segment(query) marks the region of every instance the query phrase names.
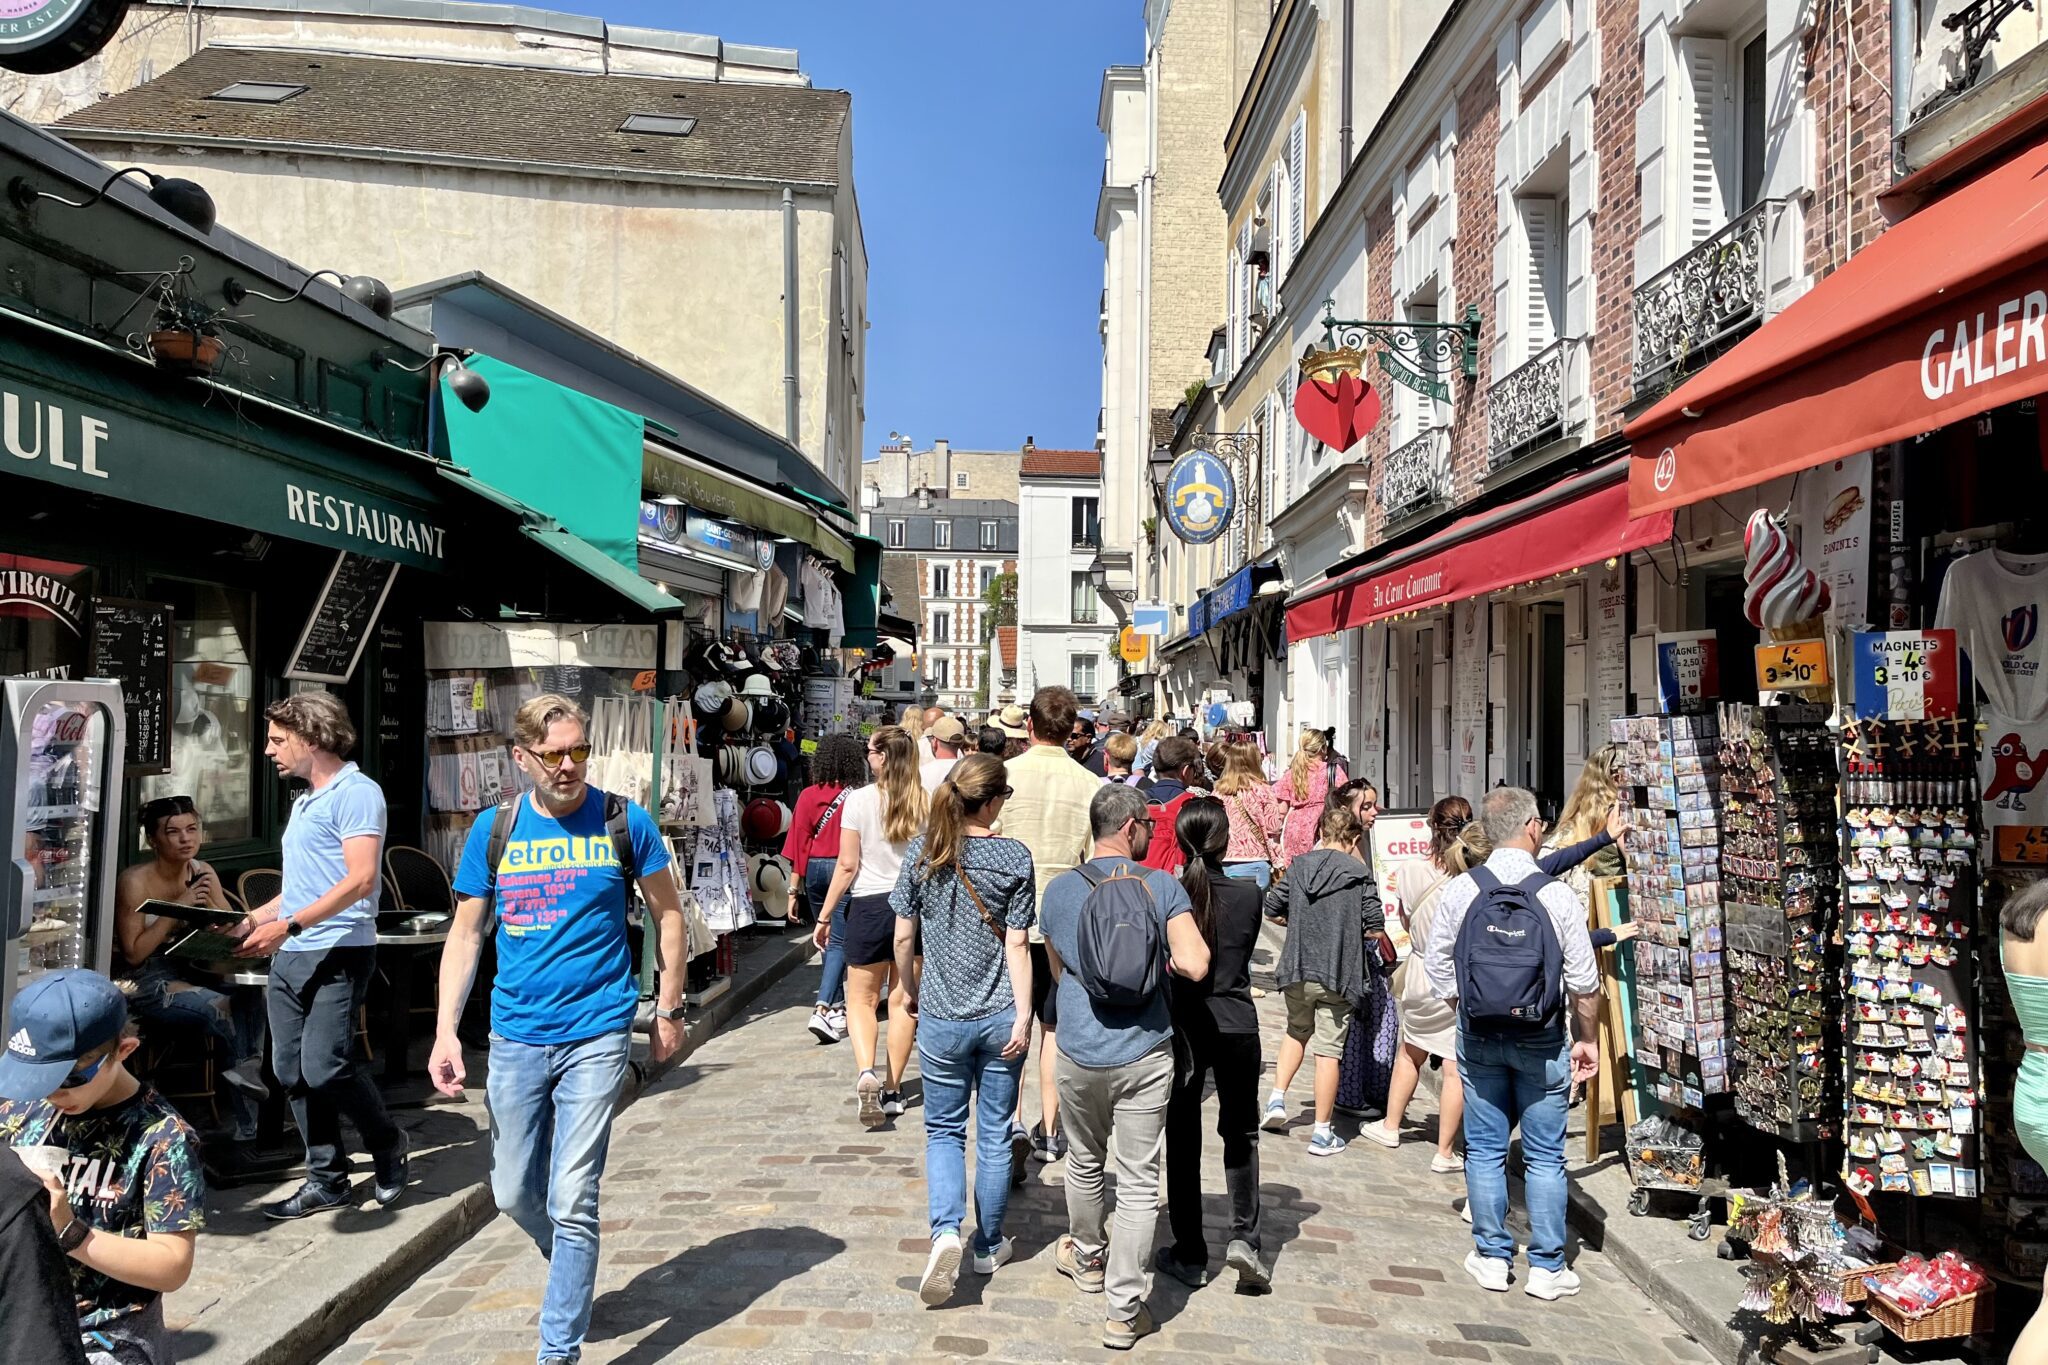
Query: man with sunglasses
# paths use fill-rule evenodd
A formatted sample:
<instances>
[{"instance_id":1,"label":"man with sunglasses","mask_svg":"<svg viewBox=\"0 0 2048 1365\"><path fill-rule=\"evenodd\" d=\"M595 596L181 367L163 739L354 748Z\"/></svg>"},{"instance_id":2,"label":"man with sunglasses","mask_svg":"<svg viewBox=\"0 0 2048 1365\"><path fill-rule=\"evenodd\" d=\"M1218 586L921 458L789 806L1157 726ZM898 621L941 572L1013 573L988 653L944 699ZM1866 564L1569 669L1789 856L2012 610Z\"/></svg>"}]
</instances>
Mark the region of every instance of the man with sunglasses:
<instances>
[{"instance_id":1,"label":"man with sunglasses","mask_svg":"<svg viewBox=\"0 0 2048 1365\"><path fill-rule=\"evenodd\" d=\"M430 1079L444 1095L461 1096L465 1072L457 1030L489 922L495 916L498 967L492 993L487 1093L493 1129L493 1192L497 1205L533 1239L550 1264L539 1316L539 1365L578 1360L591 1315L599 1248L598 1195L616 1102L628 1068L639 993L628 933L629 888L636 882L658 933L660 974L649 1058L659 1064L681 1046L687 931L667 849L646 810L588 785L587 717L568 697L545 693L521 705L512 722L514 758L533 790L476 819L452 884L459 903L443 956Z\"/></svg>"},{"instance_id":2,"label":"man with sunglasses","mask_svg":"<svg viewBox=\"0 0 2048 1365\"><path fill-rule=\"evenodd\" d=\"M197 1137L156 1089L138 1080L124 1065L140 1044L129 1026L125 997L108 979L87 969L68 969L45 974L24 987L8 1012L6 1048L0 1055L0 1146L42 1149L62 1162L62 1176L44 1175L48 1213L59 1249L69 1258L78 1331L88 1365L168 1365L174 1359L162 1312L161 1297L182 1287L190 1276L206 1192ZM0 1293L10 1298L29 1289L10 1281Z\"/></svg>"}]
</instances>

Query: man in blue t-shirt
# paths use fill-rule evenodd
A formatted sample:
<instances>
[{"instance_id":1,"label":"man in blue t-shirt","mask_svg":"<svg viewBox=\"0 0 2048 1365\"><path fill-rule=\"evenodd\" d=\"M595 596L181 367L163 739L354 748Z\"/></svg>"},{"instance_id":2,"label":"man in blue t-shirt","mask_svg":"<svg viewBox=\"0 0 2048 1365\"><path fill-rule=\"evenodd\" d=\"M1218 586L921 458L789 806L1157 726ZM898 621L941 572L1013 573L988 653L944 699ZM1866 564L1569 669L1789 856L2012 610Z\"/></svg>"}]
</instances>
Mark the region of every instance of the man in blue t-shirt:
<instances>
[{"instance_id":1,"label":"man in blue t-shirt","mask_svg":"<svg viewBox=\"0 0 2048 1365\"><path fill-rule=\"evenodd\" d=\"M1040 921L1057 983L1057 1086L1069 1143L1065 1185L1071 1232L1057 1242L1054 1267L1085 1292L1109 1295L1103 1345L1126 1350L1157 1327L1142 1301L1146 1288L1144 1267L1156 1220L1165 1118L1175 1073L1167 983L1135 1009L1099 1002L1067 966L1078 959L1081 921L1095 881L1123 872L1142 876L1163 927L1172 972L1195 981L1209 974L1210 950L1190 912L1188 896L1172 875L1143 866L1153 826L1145 795L1133 787L1111 782L1098 788L1088 807L1094 849L1087 863L1052 880L1042 896ZM1107 1235L1103 1165L1113 1140L1120 1161L1114 1237Z\"/></svg>"},{"instance_id":2,"label":"man in blue t-shirt","mask_svg":"<svg viewBox=\"0 0 2048 1365\"><path fill-rule=\"evenodd\" d=\"M466 1074L456 1029L473 980L487 922L495 910L497 959L487 1093L493 1124L493 1190L497 1206L531 1235L550 1264L540 1317L540 1365L577 1360L590 1319L598 1258L598 1194L615 1104L628 1066L638 992L627 932L628 875L635 879L659 931L660 974L650 1053L653 1062L667 1061L681 1046L687 932L667 850L650 815L624 802L625 866L606 807L615 799L587 784L587 718L574 701L546 693L521 706L513 722L514 758L534 788L515 802L508 828L498 831L503 807L481 813L471 829L453 885L459 903L442 959L436 1040L428 1068L437 1090L458 1097Z\"/></svg>"}]
</instances>

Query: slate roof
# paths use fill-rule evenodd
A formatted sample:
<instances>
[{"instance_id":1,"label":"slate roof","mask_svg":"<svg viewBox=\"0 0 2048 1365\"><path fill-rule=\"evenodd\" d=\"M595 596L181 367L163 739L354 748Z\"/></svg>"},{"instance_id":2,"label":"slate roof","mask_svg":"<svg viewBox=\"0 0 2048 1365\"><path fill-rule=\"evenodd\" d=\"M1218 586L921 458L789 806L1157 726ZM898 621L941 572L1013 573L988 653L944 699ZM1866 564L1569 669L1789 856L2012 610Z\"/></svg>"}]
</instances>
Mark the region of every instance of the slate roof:
<instances>
[{"instance_id":1,"label":"slate roof","mask_svg":"<svg viewBox=\"0 0 2048 1365\"><path fill-rule=\"evenodd\" d=\"M1023 453L1019 474L1021 478L1100 478L1102 469L1100 452L1093 450L1055 450L1034 448Z\"/></svg>"},{"instance_id":2,"label":"slate roof","mask_svg":"<svg viewBox=\"0 0 2048 1365\"><path fill-rule=\"evenodd\" d=\"M432 60L346 56L317 52L208 47L152 81L76 112L53 126L60 135L83 131L120 134L138 141L261 143L479 158L549 166L814 184L839 183L840 145L851 112L848 92L795 86L583 74ZM207 98L240 81L306 85L309 89L280 103L248 103ZM619 132L620 123L635 113L697 118L695 130L681 137Z\"/></svg>"}]
</instances>

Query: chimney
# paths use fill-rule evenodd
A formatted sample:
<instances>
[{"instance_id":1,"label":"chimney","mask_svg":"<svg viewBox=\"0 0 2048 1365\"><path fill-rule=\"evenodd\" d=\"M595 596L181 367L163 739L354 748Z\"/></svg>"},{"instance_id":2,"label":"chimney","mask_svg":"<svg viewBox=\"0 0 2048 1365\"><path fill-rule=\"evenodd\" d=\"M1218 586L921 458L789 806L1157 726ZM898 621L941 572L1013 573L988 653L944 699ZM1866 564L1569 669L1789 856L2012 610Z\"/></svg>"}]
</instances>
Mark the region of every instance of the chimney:
<instances>
[{"instance_id":1,"label":"chimney","mask_svg":"<svg viewBox=\"0 0 2048 1365\"><path fill-rule=\"evenodd\" d=\"M1035 450L1035 437L1028 434L1022 450L1027 454Z\"/></svg>"}]
</instances>

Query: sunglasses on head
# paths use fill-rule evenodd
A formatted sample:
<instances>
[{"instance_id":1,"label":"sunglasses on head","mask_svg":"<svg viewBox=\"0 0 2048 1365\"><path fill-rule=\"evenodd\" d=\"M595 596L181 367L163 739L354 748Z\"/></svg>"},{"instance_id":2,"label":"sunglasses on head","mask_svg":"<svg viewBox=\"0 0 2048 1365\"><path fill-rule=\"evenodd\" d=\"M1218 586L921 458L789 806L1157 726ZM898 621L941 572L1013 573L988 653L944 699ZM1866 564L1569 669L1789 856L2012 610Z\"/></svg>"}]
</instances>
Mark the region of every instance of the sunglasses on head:
<instances>
[{"instance_id":1,"label":"sunglasses on head","mask_svg":"<svg viewBox=\"0 0 2048 1365\"><path fill-rule=\"evenodd\" d=\"M571 763L580 765L589 759L593 747L586 743L561 750L544 750L523 746L528 754L545 767L551 769L558 769L565 759Z\"/></svg>"}]
</instances>

